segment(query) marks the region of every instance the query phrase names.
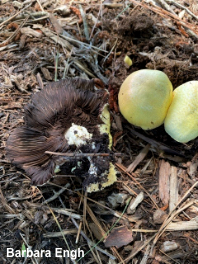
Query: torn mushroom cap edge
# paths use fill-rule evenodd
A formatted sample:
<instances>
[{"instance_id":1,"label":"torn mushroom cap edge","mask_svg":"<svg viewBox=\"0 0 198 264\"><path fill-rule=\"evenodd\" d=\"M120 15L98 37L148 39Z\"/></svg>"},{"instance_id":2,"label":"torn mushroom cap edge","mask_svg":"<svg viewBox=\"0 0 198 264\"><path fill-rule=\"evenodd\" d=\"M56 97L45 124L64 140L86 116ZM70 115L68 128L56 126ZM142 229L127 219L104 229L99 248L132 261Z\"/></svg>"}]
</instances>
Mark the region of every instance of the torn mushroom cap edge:
<instances>
[{"instance_id":1,"label":"torn mushroom cap edge","mask_svg":"<svg viewBox=\"0 0 198 264\"><path fill-rule=\"evenodd\" d=\"M107 179L105 182L101 183L93 183L88 186L87 187L87 192L90 193L94 192L99 191L111 185L115 182L117 181L117 172L115 167L113 163L111 161L109 164L109 168L108 172ZM109 138L109 144L108 146L111 151L112 143L112 136L110 132L110 117L109 106L107 102L103 108L100 117L103 122L103 124L99 125L99 130L101 134L107 133Z\"/></svg>"},{"instance_id":2,"label":"torn mushroom cap edge","mask_svg":"<svg viewBox=\"0 0 198 264\"><path fill-rule=\"evenodd\" d=\"M103 182L100 187L100 183L96 182L98 183L93 183L88 186L86 190L87 190L88 193L90 193L102 190L106 187L110 186L111 185L115 182L117 181L117 175L116 177L117 172L115 168L115 167L111 161L109 164L109 169L107 179L107 181Z\"/></svg>"}]
</instances>

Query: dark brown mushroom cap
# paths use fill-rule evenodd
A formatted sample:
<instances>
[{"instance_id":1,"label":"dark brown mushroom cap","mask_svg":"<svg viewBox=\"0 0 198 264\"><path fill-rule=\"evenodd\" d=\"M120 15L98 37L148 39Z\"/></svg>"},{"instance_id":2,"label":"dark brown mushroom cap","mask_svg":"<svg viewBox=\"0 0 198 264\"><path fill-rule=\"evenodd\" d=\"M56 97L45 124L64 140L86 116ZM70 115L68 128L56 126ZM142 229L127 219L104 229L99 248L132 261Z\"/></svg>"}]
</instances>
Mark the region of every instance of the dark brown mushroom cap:
<instances>
[{"instance_id":1,"label":"dark brown mushroom cap","mask_svg":"<svg viewBox=\"0 0 198 264\"><path fill-rule=\"evenodd\" d=\"M69 78L57 82L53 82L49 84L39 92L33 95L30 103L25 108L25 115L24 117L25 123L23 127L16 128L10 135L8 139L6 148L7 156L13 164L24 169L31 178L34 185L42 185L52 177L54 173L55 163L55 159L50 155L45 153L45 151L60 152L64 152L68 151L70 147L67 142L64 135L67 130L71 127L72 123L86 127L89 133L93 133L96 137L99 132L98 129L98 124L101 123L100 116L101 111L107 99L104 90L94 91L94 80L89 81L82 79L69 79Z\"/></svg>"}]
</instances>

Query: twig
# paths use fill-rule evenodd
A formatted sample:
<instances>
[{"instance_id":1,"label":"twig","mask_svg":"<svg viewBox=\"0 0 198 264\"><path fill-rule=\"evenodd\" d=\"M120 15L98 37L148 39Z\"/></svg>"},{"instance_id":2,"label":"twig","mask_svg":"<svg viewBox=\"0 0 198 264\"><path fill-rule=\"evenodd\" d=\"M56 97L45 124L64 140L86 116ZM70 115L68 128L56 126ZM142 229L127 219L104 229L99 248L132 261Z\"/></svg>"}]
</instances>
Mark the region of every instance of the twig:
<instances>
[{"instance_id":1,"label":"twig","mask_svg":"<svg viewBox=\"0 0 198 264\"><path fill-rule=\"evenodd\" d=\"M98 156L108 156L111 154L107 153L65 153L57 152L45 151L46 154L50 154L59 156L72 157L84 157L91 156L89 157Z\"/></svg>"},{"instance_id":2,"label":"twig","mask_svg":"<svg viewBox=\"0 0 198 264\"><path fill-rule=\"evenodd\" d=\"M78 214L77 214L70 212L66 209L62 208L64 209L56 208L54 208L50 207L50 210L59 214L67 215L67 216L80 220L83 218Z\"/></svg>"},{"instance_id":3,"label":"twig","mask_svg":"<svg viewBox=\"0 0 198 264\"><path fill-rule=\"evenodd\" d=\"M66 185L61 188L58 192L54 192L54 195L52 196L48 199L43 202L43 204L47 204L52 201L59 197L67 188L68 190L68 185L70 185L68 182Z\"/></svg>"},{"instance_id":4,"label":"twig","mask_svg":"<svg viewBox=\"0 0 198 264\"><path fill-rule=\"evenodd\" d=\"M76 234L77 232L77 230L75 229L69 229L71 230L67 229L69 230L63 230L60 232L48 232L43 234L43 237L47 238L58 237L62 237L60 236L65 235Z\"/></svg>"},{"instance_id":5,"label":"twig","mask_svg":"<svg viewBox=\"0 0 198 264\"><path fill-rule=\"evenodd\" d=\"M85 157L90 156L88 157L100 156L104 156L104 157L112 155L117 156L122 156L122 153L67 153L57 152L45 151L46 154L56 155L59 156L72 157L76 158L74 157Z\"/></svg>"},{"instance_id":6,"label":"twig","mask_svg":"<svg viewBox=\"0 0 198 264\"><path fill-rule=\"evenodd\" d=\"M142 139L153 146L156 150L160 150L165 152L166 153L179 156L180 157L185 158L185 156L181 153L174 150L170 148L164 144L162 144L162 143L145 136L136 131L128 126L127 129L129 129L130 132L136 136Z\"/></svg>"},{"instance_id":7,"label":"twig","mask_svg":"<svg viewBox=\"0 0 198 264\"><path fill-rule=\"evenodd\" d=\"M162 5L162 7L168 11L176 16L178 15L169 7L169 5L165 2L168 2L175 5L176 6L183 9L187 12L193 17L198 20L198 17L194 15L191 11L180 4L179 3L175 3L175 1L169 0L155 0L158 2ZM186 32L193 37L197 39L198 37L192 30L188 28L184 25L183 25L185 29Z\"/></svg>"}]
</instances>

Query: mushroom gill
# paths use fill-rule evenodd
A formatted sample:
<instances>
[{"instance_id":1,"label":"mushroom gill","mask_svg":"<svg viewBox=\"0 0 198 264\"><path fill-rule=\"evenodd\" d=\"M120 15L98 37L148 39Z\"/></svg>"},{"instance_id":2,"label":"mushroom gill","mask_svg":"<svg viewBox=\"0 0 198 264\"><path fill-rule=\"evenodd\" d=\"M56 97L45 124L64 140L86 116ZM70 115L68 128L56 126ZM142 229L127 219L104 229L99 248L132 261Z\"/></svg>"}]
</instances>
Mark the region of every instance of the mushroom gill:
<instances>
[{"instance_id":1,"label":"mushroom gill","mask_svg":"<svg viewBox=\"0 0 198 264\"><path fill-rule=\"evenodd\" d=\"M109 137L108 133L101 134L99 127L104 123L101 117L102 112L107 103L108 98L106 90L94 90L94 80L86 80L78 78L72 79L68 78L57 82L53 82L49 84L40 91L32 96L31 101L25 108L24 119L24 126L16 128L10 135L8 139L6 148L7 156L14 165L25 170L27 174L31 177L31 181L33 185L41 185L47 182L55 173L56 164L60 164L60 160L58 156L47 154L46 151L57 152L82 152L87 153L110 152L109 145ZM110 170L110 156L104 157L106 162L102 174L100 169L101 175L97 174L93 175L93 170L89 169L82 175L85 179L84 184L85 187L93 183L102 186L102 182L106 182L106 187L108 180L107 163L108 161ZM79 145L75 144L75 139L70 141L71 133L77 137L84 137L84 141L81 140ZM93 163L97 166L94 161L86 160L93 168ZM107 172L105 177L100 176L106 172ZM77 132L79 126L82 132ZM114 174L114 179L112 183L117 179ZM92 159L97 161L97 158Z\"/></svg>"}]
</instances>

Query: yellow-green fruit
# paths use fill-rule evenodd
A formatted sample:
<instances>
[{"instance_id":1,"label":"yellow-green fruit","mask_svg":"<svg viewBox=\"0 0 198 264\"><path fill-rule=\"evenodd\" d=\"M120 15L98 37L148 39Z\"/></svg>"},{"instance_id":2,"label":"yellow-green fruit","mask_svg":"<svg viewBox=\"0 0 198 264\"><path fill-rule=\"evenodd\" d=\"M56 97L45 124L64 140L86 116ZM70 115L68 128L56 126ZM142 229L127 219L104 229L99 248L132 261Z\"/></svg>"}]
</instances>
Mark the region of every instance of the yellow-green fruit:
<instances>
[{"instance_id":1,"label":"yellow-green fruit","mask_svg":"<svg viewBox=\"0 0 198 264\"><path fill-rule=\"evenodd\" d=\"M118 96L118 101L120 110L122 114L128 122L145 130L153 129L163 124L167 112L172 100L173 89L170 81L166 74L162 72L157 70L144 69L134 72L126 78L121 87Z\"/></svg>"},{"instance_id":2,"label":"yellow-green fruit","mask_svg":"<svg viewBox=\"0 0 198 264\"><path fill-rule=\"evenodd\" d=\"M175 140L182 143L185 143L197 137L198 135L198 81L192 81L185 83L178 87L173 91L173 100L166 116L164 124L166 132Z\"/></svg>"}]
</instances>

